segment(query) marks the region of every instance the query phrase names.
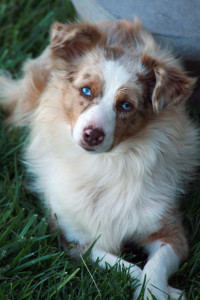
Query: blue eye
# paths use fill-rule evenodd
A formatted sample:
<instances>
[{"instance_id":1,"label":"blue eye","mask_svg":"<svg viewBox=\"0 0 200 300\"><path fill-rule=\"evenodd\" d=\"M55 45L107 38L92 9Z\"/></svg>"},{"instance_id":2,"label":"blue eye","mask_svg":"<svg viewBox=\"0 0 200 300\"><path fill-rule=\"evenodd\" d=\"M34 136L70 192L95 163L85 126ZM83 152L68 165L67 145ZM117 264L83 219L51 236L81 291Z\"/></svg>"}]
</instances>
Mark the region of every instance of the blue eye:
<instances>
[{"instance_id":1,"label":"blue eye","mask_svg":"<svg viewBox=\"0 0 200 300\"><path fill-rule=\"evenodd\" d=\"M85 87L81 89L82 93L87 96L91 96L91 90L89 88Z\"/></svg>"},{"instance_id":2,"label":"blue eye","mask_svg":"<svg viewBox=\"0 0 200 300\"><path fill-rule=\"evenodd\" d=\"M132 110L133 108L133 106L130 102L126 101L119 101L116 106L117 111L122 112L128 112Z\"/></svg>"},{"instance_id":3,"label":"blue eye","mask_svg":"<svg viewBox=\"0 0 200 300\"><path fill-rule=\"evenodd\" d=\"M125 101L122 105L122 108L125 110L130 110L131 108L131 104L130 103L126 101L126 103Z\"/></svg>"},{"instance_id":4,"label":"blue eye","mask_svg":"<svg viewBox=\"0 0 200 300\"><path fill-rule=\"evenodd\" d=\"M125 110L130 111L132 107L132 105L127 101L123 103L121 107Z\"/></svg>"}]
</instances>

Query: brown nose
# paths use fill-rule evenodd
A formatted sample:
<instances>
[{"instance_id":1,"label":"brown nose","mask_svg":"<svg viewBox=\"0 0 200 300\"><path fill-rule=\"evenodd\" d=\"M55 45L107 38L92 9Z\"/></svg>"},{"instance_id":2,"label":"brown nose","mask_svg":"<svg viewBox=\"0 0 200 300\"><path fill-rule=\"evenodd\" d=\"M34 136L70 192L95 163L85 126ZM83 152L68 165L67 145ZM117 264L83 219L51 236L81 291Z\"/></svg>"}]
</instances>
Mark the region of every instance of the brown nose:
<instances>
[{"instance_id":1,"label":"brown nose","mask_svg":"<svg viewBox=\"0 0 200 300\"><path fill-rule=\"evenodd\" d=\"M98 128L89 127L84 129L83 134L84 141L90 146L96 146L103 142L105 135L104 131L102 129Z\"/></svg>"}]
</instances>

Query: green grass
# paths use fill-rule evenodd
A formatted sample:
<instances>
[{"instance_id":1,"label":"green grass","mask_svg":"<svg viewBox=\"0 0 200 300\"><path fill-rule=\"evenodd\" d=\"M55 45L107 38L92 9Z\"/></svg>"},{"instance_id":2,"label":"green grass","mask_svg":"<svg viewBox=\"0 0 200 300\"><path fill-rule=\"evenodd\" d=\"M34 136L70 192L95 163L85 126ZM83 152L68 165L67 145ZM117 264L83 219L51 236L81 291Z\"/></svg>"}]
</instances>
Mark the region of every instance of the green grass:
<instances>
[{"instance_id":1,"label":"green grass","mask_svg":"<svg viewBox=\"0 0 200 300\"><path fill-rule=\"evenodd\" d=\"M115 267L108 271L100 269L96 263L91 263L88 257L84 255L84 261L73 262L69 256L70 247L64 251L61 246L59 233L51 234L46 219L45 212L41 203L29 190L27 186L27 180L22 162L22 149L26 136L25 130L13 129L8 129L5 123L5 117L1 110L0 115L0 300L15 299L122 299L130 299L133 292L133 287L129 276L123 268L119 273ZM15 76L19 76L22 62L29 57L34 57L40 53L48 43L49 29L54 19L63 22L75 19L74 11L69 1L53 0L43 0L39 1L33 0L1 0L0 5L0 69L10 70ZM173 277L170 282L176 287L183 289L187 292L188 298L194 300L200 299L200 232L199 228L200 220L200 176L197 174L197 180L192 184L188 193L182 200L182 208L185 216L184 220L188 233L191 249L189 259ZM190 109L192 113L199 121L199 114ZM138 262L144 256L139 256Z\"/></svg>"}]
</instances>

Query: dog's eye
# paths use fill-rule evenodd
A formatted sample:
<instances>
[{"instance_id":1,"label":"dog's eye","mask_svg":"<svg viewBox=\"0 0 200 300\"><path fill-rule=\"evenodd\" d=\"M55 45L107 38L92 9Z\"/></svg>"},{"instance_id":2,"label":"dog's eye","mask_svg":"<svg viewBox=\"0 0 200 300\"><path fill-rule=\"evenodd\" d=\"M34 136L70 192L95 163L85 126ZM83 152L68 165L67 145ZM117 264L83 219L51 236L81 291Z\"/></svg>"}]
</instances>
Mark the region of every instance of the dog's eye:
<instances>
[{"instance_id":1,"label":"dog's eye","mask_svg":"<svg viewBox=\"0 0 200 300\"><path fill-rule=\"evenodd\" d=\"M125 101L117 103L116 109L120 112L128 112L132 110L133 109L133 105L129 102L128 101Z\"/></svg>"},{"instance_id":2,"label":"dog's eye","mask_svg":"<svg viewBox=\"0 0 200 300\"><path fill-rule=\"evenodd\" d=\"M89 97L90 96L92 95L91 92L90 88L84 87L81 89L82 94Z\"/></svg>"},{"instance_id":3,"label":"dog's eye","mask_svg":"<svg viewBox=\"0 0 200 300\"><path fill-rule=\"evenodd\" d=\"M129 110L127 111L131 110L131 106L132 107L130 103L127 101L122 104L122 108L125 110Z\"/></svg>"}]
</instances>

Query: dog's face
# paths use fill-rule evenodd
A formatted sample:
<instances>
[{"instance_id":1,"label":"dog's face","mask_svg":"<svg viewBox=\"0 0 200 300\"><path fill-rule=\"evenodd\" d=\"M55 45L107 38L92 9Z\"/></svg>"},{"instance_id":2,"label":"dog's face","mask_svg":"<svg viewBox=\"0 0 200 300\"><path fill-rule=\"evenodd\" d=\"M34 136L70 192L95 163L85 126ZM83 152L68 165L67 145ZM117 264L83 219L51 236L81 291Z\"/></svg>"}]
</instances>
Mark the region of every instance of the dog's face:
<instances>
[{"instance_id":1,"label":"dog's face","mask_svg":"<svg viewBox=\"0 0 200 300\"><path fill-rule=\"evenodd\" d=\"M102 33L93 25L63 25L55 23L52 29L52 40L51 44L53 65L55 69L60 71L64 76L66 83L66 87L64 93L64 102L63 106L70 126L74 142L85 150L97 153L105 152L110 150L121 142L134 135L150 122L156 114L169 105L178 103L181 100L189 96L193 81L184 75L182 71L175 67L166 65L162 62L144 53L140 56L136 55L129 50L127 51L120 46L111 47L106 44L106 36Z\"/></svg>"},{"instance_id":2,"label":"dog's face","mask_svg":"<svg viewBox=\"0 0 200 300\"><path fill-rule=\"evenodd\" d=\"M66 108L67 113L74 106L74 110L71 113L70 126L71 124L73 138L75 142L87 151L104 152L109 150L126 136L134 133L140 126L141 112L138 107L141 103L142 99L142 90L139 84L136 84L137 78L118 60L111 60L106 58L104 51L100 51L86 54L83 58L79 66L76 70L76 74L71 80L70 95L75 94L72 100L67 101Z\"/></svg>"}]
</instances>

